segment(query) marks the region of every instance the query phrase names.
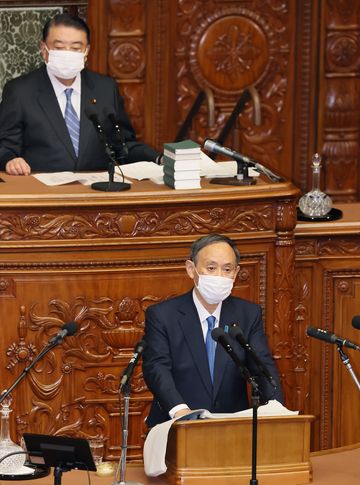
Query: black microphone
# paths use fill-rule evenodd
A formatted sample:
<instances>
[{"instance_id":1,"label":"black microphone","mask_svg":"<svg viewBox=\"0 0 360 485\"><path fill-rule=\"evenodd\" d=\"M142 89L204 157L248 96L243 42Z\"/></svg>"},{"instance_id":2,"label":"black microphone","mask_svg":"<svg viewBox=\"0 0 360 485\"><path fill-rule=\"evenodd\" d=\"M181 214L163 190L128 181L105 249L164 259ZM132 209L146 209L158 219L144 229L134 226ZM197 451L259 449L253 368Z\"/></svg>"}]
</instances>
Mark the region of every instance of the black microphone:
<instances>
[{"instance_id":1,"label":"black microphone","mask_svg":"<svg viewBox=\"0 0 360 485\"><path fill-rule=\"evenodd\" d=\"M211 335L213 339L220 344L229 355L235 363L241 372L243 377L247 380L252 379L250 372L234 351L229 336L225 333L223 328L217 327L212 330Z\"/></svg>"},{"instance_id":2,"label":"black microphone","mask_svg":"<svg viewBox=\"0 0 360 485\"><path fill-rule=\"evenodd\" d=\"M119 143L121 148L121 153L119 158L125 159L127 157L128 153L128 148L125 141L122 130L121 131L120 121L116 118L115 114L112 109L108 108L105 108L103 112L105 117L107 117L110 121L112 125L117 143Z\"/></svg>"},{"instance_id":3,"label":"black microphone","mask_svg":"<svg viewBox=\"0 0 360 485\"><path fill-rule=\"evenodd\" d=\"M282 181L282 178L273 173L273 172L256 161L248 157L221 145L213 140L209 139L206 139L203 146L205 149L211 152L224 155L234 159L235 160L246 164L254 167L260 172L264 174L272 180L277 182Z\"/></svg>"},{"instance_id":4,"label":"black microphone","mask_svg":"<svg viewBox=\"0 0 360 485\"><path fill-rule=\"evenodd\" d=\"M326 331L322 329L311 327L307 327L307 335L327 342L357 350L360 350L360 346L352 342L342 338L332 333Z\"/></svg>"},{"instance_id":5,"label":"black microphone","mask_svg":"<svg viewBox=\"0 0 360 485\"><path fill-rule=\"evenodd\" d=\"M63 325L61 330L53 337L49 340L48 344L51 345L56 345L60 343L66 336L71 336L75 334L78 330L78 325L74 320Z\"/></svg>"},{"instance_id":6,"label":"black microphone","mask_svg":"<svg viewBox=\"0 0 360 485\"><path fill-rule=\"evenodd\" d=\"M107 138L103 127L99 120L98 115L95 111L90 108L86 108L85 110L85 114L93 124L99 137L99 138L103 145L105 149L106 154L112 159L112 151L107 140Z\"/></svg>"},{"instance_id":7,"label":"black microphone","mask_svg":"<svg viewBox=\"0 0 360 485\"><path fill-rule=\"evenodd\" d=\"M246 163L251 166L255 166L256 162L248 157L230 149L230 148L223 147L223 146L213 140L209 139L206 139L204 143L204 148L211 152L224 155L239 161L242 162Z\"/></svg>"},{"instance_id":8,"label":"black microphone","mask_svg":"<svg viewBox=\"0 0 360 485\"><path fill-rule=\"evenodd\" d=\"M360 316L358 315L359 316L354 316L352 319L352 324L353 328L358 329L356 330L360 330Z\"/></svg>"},{"instance_id":9,"label":"black microphone","mask_svg":"<svg viewBox=\"0 0 360 485\"><path fill-rule=\"evenodd\" d=\"M105 153L109 160L108 170L109 176L109 182L96 182L91 185L91 188L102 191L119 191L126 190L130 189L131 185L124 182L124 176L116 159L115 153L112 145L109 144L107 136L102 125L99 120L97 113L92 109L87 107L85 110L85 114L93 124L95 128L98 135L99 139L103 146ZM121 172L123 181L121 182L114 182L115 164L118 165Z\"/></svg>"},{"instance_id":10,"label":"black microphone","mask_svg":"<svg viewBox=\"0 0 360 485\"><path fill-rule=\"evenodd\" d=\"M236 339L246 352L250 355L260 371L275 389L277 388L276 382L270 373L267 368L260 359L254 350L251 346L246 340L241 329L238 325L234 324L229 330L229 333L232 338Z\"/></svg>"},{"instance_id":11,"label":"black microphone","mask_svg":"<svg viewBox=\"0 0 360 485\"><path fill-rule=\"evenodd\" d=\"M134 353L130 360L128 365L124 371L121 378L120 383L120 389L126 384L131 377L135 367L142 353L146 346L146 341L143 339L136 344L134 349Z\"/></svg>"}]
</instances>

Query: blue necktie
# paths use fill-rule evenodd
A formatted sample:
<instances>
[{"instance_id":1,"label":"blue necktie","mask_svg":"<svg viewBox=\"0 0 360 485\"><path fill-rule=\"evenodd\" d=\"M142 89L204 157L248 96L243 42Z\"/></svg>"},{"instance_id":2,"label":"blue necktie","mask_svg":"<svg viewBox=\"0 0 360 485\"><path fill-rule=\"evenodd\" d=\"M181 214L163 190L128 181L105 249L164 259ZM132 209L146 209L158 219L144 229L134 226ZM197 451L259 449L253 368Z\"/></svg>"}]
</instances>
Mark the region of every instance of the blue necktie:
<instances>
[{"instance_id":1,"label":"blue necktie","mask_svg":"<svg viewBox=\"0 0 360 485\"><path fill-rule=\"evenodd\" d=\"M211 315L211 316L207 317L208 329L206 336L205 342L207 353L208 360L211 379L213 382L214 378L214 372L215 352L216 344L214 340L212 339L211 334L212 330L214 329L215 323L215 317Z\"/></svg>"},{"instance_id":2,"label":"blue necktie","mask_svg":"<svg viewBox=\"0 0 360 485\"><path fill-rule=\"evenodd\" d=\"M72 88L66 88L65 92L67 103L66 101L65 113L64 117L74 149L77 157L78 156L79 148L80 123L79 119L73 106L71 101L71 97L73 90Z\"/></svg>"}]
</instances>

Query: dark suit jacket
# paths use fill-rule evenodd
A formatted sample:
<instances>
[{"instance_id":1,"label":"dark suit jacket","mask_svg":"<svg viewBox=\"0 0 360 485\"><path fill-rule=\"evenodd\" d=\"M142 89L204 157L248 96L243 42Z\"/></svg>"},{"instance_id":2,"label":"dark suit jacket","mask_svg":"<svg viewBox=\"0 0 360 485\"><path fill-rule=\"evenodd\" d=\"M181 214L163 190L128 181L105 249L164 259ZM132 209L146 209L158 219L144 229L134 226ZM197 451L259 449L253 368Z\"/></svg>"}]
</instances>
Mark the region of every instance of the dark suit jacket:
<instances>
[{"instance_id":1,"label":"dark suit jacket","mask_svg":"<svg viewBox=\"0 0 360 485\"><path fill-rule=\"evenodd\" d=\"M5 85L0 110L0 170L4 170L7 162L16 157L23 157L31 167L32 171L86 171L107 169L109 162L93 124L85 114L86 110L96 111L101 122L105 118L104 110L113 111L121 126L129 151L127 162L143 160L155 160L158 153L147 145L136 142L135 134L124 108L123 100L113 79L84 69L81 74L81 106L79 159L75 154L68 131L45 66L10 81ZM107 118L104 127L109 136L114 136L111 124Z\"/></svg>"},{"instance_id":2,"label":"dark suit jacket","mask_svg":"<svg viewBox=\"0 0 360 485\"><path fill-rule=\"evenodd\" d=\"M147 345L143 354L143 375L148 387L155 397L147 420L147 425L152 426L169 419L169 410L178 404L185 403L192 409L205 408L212 412L221 412L232 413L249 407L246 383L233 361L218 342L216 349L214 379L214 384L212 384L209 371L206 350L201 325L191 292L185 294L147 308L145 323L145 338ZM255 350L259 357L279 384L276 391L264 378L257 378L262 395L261 399L262 403L274 398L282 403L283 399L277 371L268 348L263 329L260 306L231 296L223 302L220 317L220 326L225 327L235 323L241 327L245 338ZM253 374L259 373L235 340L233 347L242 361L246 364Z\"/></svg>"}]
</instances>

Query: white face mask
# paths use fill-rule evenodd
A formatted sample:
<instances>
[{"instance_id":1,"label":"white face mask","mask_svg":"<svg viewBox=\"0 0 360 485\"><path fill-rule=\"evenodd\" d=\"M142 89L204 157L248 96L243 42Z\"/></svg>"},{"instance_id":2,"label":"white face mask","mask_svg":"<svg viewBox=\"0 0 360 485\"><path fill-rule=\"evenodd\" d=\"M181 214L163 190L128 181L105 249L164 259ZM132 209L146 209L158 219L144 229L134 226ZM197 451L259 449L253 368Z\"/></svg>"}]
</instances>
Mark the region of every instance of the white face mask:
<instances>
[{"instance_id":1,"label":"white face mask","mask_svg":"<svg viewBox=\"0 0 360 485\"><path fill-rule=\"evenodd\" d=\"M194 266L194 268L198 275L198 283L196 287L201 295L208 304L217 304L226 299L231 293L233 286L234 282L232 278L222 277L223 276L207 275L199 274Z\"/></svg>"},{"instance_id":2,"label":"white face mask","mask_svg":"<svg viewBox=\"0 0 360 485\"><path fill-rule=\"evenodd\" d=\"M66 50L48 50L46 46L45 47L48 51L49 56L48 57L47 66L50 72L55 76L61 79L72 79L76 77L84 68L85 62L85 53L81 52L77 52Z\"/></svg>"}]
</instances>

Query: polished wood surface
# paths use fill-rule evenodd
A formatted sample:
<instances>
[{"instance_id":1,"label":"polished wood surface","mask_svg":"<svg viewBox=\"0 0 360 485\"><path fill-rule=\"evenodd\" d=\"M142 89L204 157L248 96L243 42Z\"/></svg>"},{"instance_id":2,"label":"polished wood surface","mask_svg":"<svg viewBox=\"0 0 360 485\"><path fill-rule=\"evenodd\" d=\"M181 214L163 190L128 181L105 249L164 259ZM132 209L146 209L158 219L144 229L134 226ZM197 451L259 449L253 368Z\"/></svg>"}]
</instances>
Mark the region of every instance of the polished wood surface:
<instances>
[{"instance_id":1,"label":"polished wood surface","mask_svg":"<svg viewBox=\"0 0 360 485\"><path fill-rule=\"evenodd\" d=\"M288 406L293 407L293 362L288 358L287 343L292 340L293 300L293 285L295 206L299 191L290 183L270 184L260 179L254 187L230 187L210 184L208 180L202 180L202 189L178 191L146 181L134 183L130 191L119 193L101 193L79 184L48 188L32 177L11 177L0 173L0 292L0 321L4 323L0 339L0 367L2 371L2 387L7 387L65 322L75 320L81 328L76 335L68 337L36 366L14 392L13 433L19 438L24 431L77 436L103 436L106 440L106 458L118 458L120 449L120 430L118 392L119 377L131 358L135 343L143 336L144 312L149 305L189 290L192 285L183 268L191 243L200 236L212 232L224 233L235 240L242 254L240 270L233 293L259 303L263 309L265 329L281 375ZM129 460L141 460L146 428L144 422L151 397L143 381L141 367L137 366L132 382L129 423Z\"/></svg>"},{"instance_id":2,"label":"polished wood surface","mask_svg":"<svg viewBox=\"0 0 360 485\"><path fill-rule=\"evenodd\" d=\"M252 465L252 418L234 418L225 420L217 419L176 422L170 430L166 459L168 468L167 473L171 482L179 484L192 484L198 482L219 485L226 483L230 485L246 485L251 477ZM281 416L279 417L259 417L257 431L257 475L260 483L267 485L274 485L278 483L289 485L296 485L309 482L311 478L310 449L310 426L313 416Z\"/></svg>"}]
</instances>

